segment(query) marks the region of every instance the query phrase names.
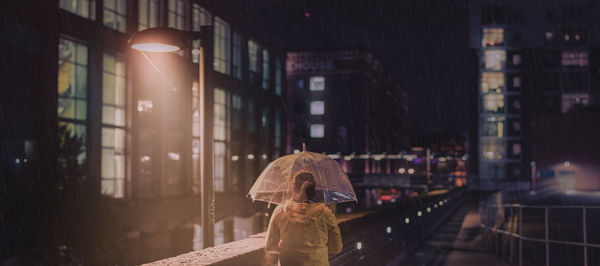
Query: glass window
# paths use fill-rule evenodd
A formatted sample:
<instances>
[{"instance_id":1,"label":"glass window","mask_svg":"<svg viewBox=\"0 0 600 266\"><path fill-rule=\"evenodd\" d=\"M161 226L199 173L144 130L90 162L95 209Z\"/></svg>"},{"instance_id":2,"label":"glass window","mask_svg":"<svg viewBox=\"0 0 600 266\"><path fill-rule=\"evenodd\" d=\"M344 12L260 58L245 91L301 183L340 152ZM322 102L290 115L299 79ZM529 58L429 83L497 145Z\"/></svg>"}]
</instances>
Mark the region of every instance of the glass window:
<instances>
[{"instance_id":1,"label":"glass window","mask_svg":"<svg viewBox=\"0 0 600 266\"><path fill-rule=\"evenodd\" d=\"M275 110L275 118L274 123L275 121L274 134L275 139L274 143L276 151L275 158L279 157L279 150L281 147L281 140L282 136L281 131L282 133L281 126L281 113L279 109Z\"/></svg>"},{"instance_id":2,"label":"glass window","mask_svg":"<svg viewBox=\"0 0 600 266\"><path fill-rule=\"evenodd\" d=\"M491 70L500 70L504 69L506 61L506 51L502 50L486 50L485 53L485 68Z\"/></svg>"},{"instance_id":3,"label":"glass window","mask_svg":"<svg viewBox=\"0 0 600 266\"><path fill-rule=\"evenodd\" d=\"M242 79L242 39L240 35L234 32L233 35L233 53L232 72L234 77L238 79Z\"/></svg>"},{"instance_id":4,"label":"glass window","mask_svg":"<svg viewBox=\"0 0 600 266\"><path fill-rule=\"evenodd\" d=\"M281 96L282 94L282 86L283 88L282 81L282 65L280 60L276 58L275 63L275 94Z\"/></svg>"},{"instance_id":5,"label":"glass window","mask_svg":"<svg viewBox=\"0 0 600 266\"><path fill-rule=\"evenodd\" d=\"M588 56L588 52L583 50L578 50L574 51L562 51L561 61L561 65L564 66L577 66L581 67L588 66L589 62Z\"/></svg>"},{"instance_id":6,"label":"glass window","mask_svg":"<svg viewBox=\"0 0 600 266\"><path fill-rule=\"evenodd\" d=\"M181 136L174 134L167 134L167 143L166 147L167 155L165 164L165 170L167 185L166 183L167 195L181 195L183 190L183 162L181 146L182 140Z\"/></svg>"},{"instance_id":7,"label":"glass window","mask_svg":"<svg viewBox=\"0 0 600 266\"><path fill-rule=\"evenodd\" d=\"M495 25L504 24L504 21L505 11L503 7L495 6L490 6L483 9L481 18L482 20L482 24L487 25Z\"/></svg>"},{"instance_id":8,"label":"glass window","mask_svg":"<svg viewBox=\"0 0 600 266\"><path fill-rule=\"evenodd\" d=\"M504 158L505 158L505 152L504 143L502 140L490 139L481 139L481 149L483 158L487 160L500 160Z\"/></svg>"},{"instance_id":9,"label":"glass window","mask_svg":"<svg viewBox=\"0 0 600 266\"><path fill-rule=\"evenodd\" d=\"M87 46L65 39L59 39L58 66L58 78L57 91L58 95L57 112L59 120L59 126L64 127L70 133L71 137L77 137L83 144L81 153L77 156L79 164L83 165L85 161L87 148L86 141L87 99L87 78L88 50Z\"/></svg>"},{"instance_id":10,"label":"glass window","mask_svg":"<svg viewBox=\"0 0 600 266\"><path fill-rule=\"evenodd\" d=\"M200 6L194 2L192 10L192 31L200 31L201 26L211 25L212 18L210 13L205 9ZM194 40L192 43L192 58L194 63L198 63L199 61L200 48L201 44L200 40Z\"/></svg>"},{"instance_id":11,"label":"glass window","mask_svg":"<svg viewBox=\"0 0 600 266\"><path fill-rule=\"evenodd\" d=\"M482 120L481 133L480 131L481 136L494 137L503 138L504 134L505 118L501 116L490 116L492 117L488 117L482 118Z\"/></svg>"},{"instance_id":12,"label":"glass window","mask_svg":"<svg viewBox=\"0 0 600 266\"><path fill-rule=\"evenodd\" d=\"M269 119L270 121L269 113L269 109L268 107L264 107L262 111L261 120L261 124L263 132L263 138L266 140L268 140L270 136L269 131Z\"/></svg>"},{"instance_id":13,"label":"glass window","mask_svg":"<svg viewBox=\"0 0 600 266\"><path fill-rule=\"evenodd\" d=\"M310 104L310 113L313 115L323 115L325 111L324 104L324 102L322 101L312 101Z\"/></svg>"},{"instance_id":14,"label":"glass window","mask_svg":"<svg viewBox=\"0 0 600 266\"><path fill-rule=\"evenodd\" d=\"M504 95L500 94L486 94L484 95L483 108L484 112L491 113L503 113L504 111Z\"/></svg>"},{"instance_id":15,"label":"glass window","mask_svg":"<svg viewBox=\"0 0 600 266\"><path fill-rule=\"evenodd\" d=\"M315 76L310 78L310 91L323 91L325 88L325 78L321 76Z\"/></svg>"},{"instance_id":16,"label":"glass window","mask_svg":"<svg viewBox=\"0 0 600 266\"><path fill-rule=\"evenodd\" d=\"M217 17L215 17L214 32L214 58L213 62L214 66L214 70L226 74L230 74L230 28L228 24L224 21Z\"/></svg>"},{"instance_id":17,"label":"glass window","mask_svg":"<svg viewBox=\"0 0 600 266\"><path fill-rule=\"evenodd\" d=\"M149 28L158 27L158 12L159 0L139 0L139 7L138 30L143 30Z\"/></svg>"},{"instance_id":18,"label":"glass window","mask_svg":"<svg viewBox=\"0 0 600 266\"><path fill-rule=\"evenodd\" d=\"M520 90L522 85L522 79L520 75L514 75L514 74L509 76L510 83L509 90L516 91L516 90Z\"/></svg>"},{"instance_id":19,"label":"glass window","mask_svg":"<svg viewBox=\"0 0 600 266\"><path fill-rule=\"evenodd\" d=\"M127 20L127 4L126 0L104 0L103 19L104 25L121 32L126 32L127 28L126 22Z\"/></svg>"},{"instance_id":20,"label":"glass window","mask_svg":"<svg viewBox=\"0 0 600 266\"><path fill-rule=\"evenodd\" d=\"M269 54L268 50L264 49L263 48L262 55L262 72L263 76L262 83L262 88L267 91L270 87L270 65Z\"/></svg>"},{"instance_id":21,"label":"glass window","mask_svg":"<svg viewBox=\"0 0 600 266\"><path fill-rule=\"evenodd\" d=\"M185 1L183 0L169 0L168 3L168 27L170 27L181 30L185 30Z\"/></svg>"},{"instance_id":22,"label":"glass window","mask_svg":"<svg viewBox=\"0 0 600 266\"><path fill-rule=\"evenodd\" d=\"M589 79L588 75L588 71L569 71L561 73L560 77L561 89L564 91L569 91L573 92L578 91L578 92L583 91L589 91L589 85L588 83Z\"/></svg>"},{"instance_id":23,"label":"glass window","mask_svg":"<svg viewBox=\"0 0 600 266\"><path fill-rule=\"evenodd\" d=\"M520 136L521 130L521 124L519 119L517 118L509 118L507 122L507 135L510 136Z\"/></svg>"},{"instance_id":24,"label":"glass window","mask_svg":"<svg viewBox=\"0 0 600 266\"><path fill-rule=\"evenodd\" d=\"M253 101L249 100L248 103L248 131L251 133L256 133L257 128L256 127L256 109L255 105Z\"/></svg>"},{"instance_id":25,"label":"glass window","mask_svg":"<svg viewBox=\"0 0 600 266\"><path fill-rule=\"evenodd\" d=\"M60 8L88 19L95 20L95 7L96 5L95 0L60 0L59 5Z\"/></svg>"},{"instance_id":26,"label":"glass window","mask_svg":"<svg viewBox=\"0 0 600 266\"><path fill-rule=\"evenodd\" d=\"M225 192L225 178L226 156L226 147L225 142L215 141L214 146L214 164L213 162L214 168L213 172L214 184L214 188L215 192Z\"/></svg>"},{"instance_id":27,"label":"glass window","mask_svg":"<svg viewBox=\"0 0 600 266\"><path fill-rule=\"evenodd\" d=\"M249 63L248 67L249 75L249 81L252 83L256 82L256 76L259 70L259 64L258 60L259 52L260 49L258 44L252 40L248 40L248 55Z\"/></svg>"},{"instance_id":28,"label":"glass window","mask_svg":"<svg viewBox=\"0 0 600 266\"><path fill-rule=\"evenodd\" d=\"M484 72L483 74L482 72L482 77L481 92L484 93L495 92L500 93L503 91L505 83L504 79L504 75L503 73L493 72Z\"/></svg>"},{"instance_id":29,"label":"glass window","mask_svg":"<svg viewBox=\"0 0 600 266\"><path fill-rule=\"evenodd\" d=\"M485 28L487 29L483 29L482 46L483 47L503 46L504 44L504 29L500 28Z\"/></svg>"},{"instance_id":30,"label":"glass window","mask_svg":"<svg viewBox=\"0 0 600 266\"><path fill-rule=\"evenodd\" d=\"M193 194L197 195L201 194L201 183L200 152L201 147L199 139L193 139L192 142L192 164L193 162L192 169L192 190Z\"/></svg>"},{"instance_id":31,"label":"glass window","mask_svg":"<svg viewBox=\"0 0 600 266\"><path fill-rule=\"evenodd\" d=\"M233 109L232 120L232 126L234 130L241 130L242 128L242 98L238 95L233 95L232 98L232 105Z\"/></svg>"},{"instance_id":32,"label":"glass window","mask_svg":"<svg viewBox=\"0 0 600 266\"><path fill-rule=\"evenodd\" d=\"M311 138L323 138L324 136L324 125L322 124L314 124L310 126L310 134Z\"/></svg>"},{"instance_id":33,"label":"glass window","mask_svg":"<svg viewBox=\"0 0 600 266\"><path fill-rule=\"evenodd\" d=\"M508 149L509 153L508 156L513 159L517 159L520 158L522 152L522 148L520 143L515 141L512 141L508 143Z\"/></svg>"},{"instance_id":34,"label":"glass window","mask_svg":"<svg viewBox=\"0 0 600 266\"><path fill-rule=\"evenodd\" d=\"M515 113L517 114L521 112L522 106L520 98L520 96L508 96L508 113Z\"/></svg>"},{"instance_id":35,"label":"glass window","mask_svg":"<svg viewBox=\"0 0 600 266\"><path fill-rule=\"evenodd\" d=\"M118 198L124 197L125 170L125 118L126 76L124 60L110 54L105 53L103 58L102 101L102 144L101 173L102 179L101 190L103 194Z\"/></svg>"},{"instance_id":36,"label":"glass window","mask_svg":"<svg viewBox=\"0 0 600 266\"><path fill-rule=\"evenodd\" d=\"M214 127L214 140L220 140L224 141L227 137L227 116L226 112L227 108L227 101L226 92L222 89L214 89L214 119L213 123Z\"/></svg>"},{"instance_id":37,"label":"glass window","mask_svg":"<svg viewBox=\"0 0 600 266\"><path fill-rule=\"evenodd\" d=\"M561 109L562 113L567 113L574 105L589 106L590 102L590 95L587 93L572 93L570 94L563 94L562 96Z\"/></svg>"}]
</instances>

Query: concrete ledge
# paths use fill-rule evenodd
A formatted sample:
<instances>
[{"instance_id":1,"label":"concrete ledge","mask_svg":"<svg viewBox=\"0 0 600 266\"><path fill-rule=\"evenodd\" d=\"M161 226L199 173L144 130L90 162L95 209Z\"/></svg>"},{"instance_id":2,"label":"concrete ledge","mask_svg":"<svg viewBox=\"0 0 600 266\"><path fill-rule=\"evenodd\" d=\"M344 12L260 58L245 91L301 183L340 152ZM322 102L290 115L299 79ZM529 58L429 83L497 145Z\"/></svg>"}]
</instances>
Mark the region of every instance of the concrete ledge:
<instances>
[{"instance_id":1,"label":"concrete ledge","mask_svg":"<svg viewBox=\"0 0 600 266\"><path fill-rule=\"evenodd\" d=\"M264 265L264 249L266 238L266 232L263 232L244 239L205 249L182 254L178 256L156 261L145 265L155 266L170 265L213 265L217 266L226 265Z\"/></svg>"}]
</instances>

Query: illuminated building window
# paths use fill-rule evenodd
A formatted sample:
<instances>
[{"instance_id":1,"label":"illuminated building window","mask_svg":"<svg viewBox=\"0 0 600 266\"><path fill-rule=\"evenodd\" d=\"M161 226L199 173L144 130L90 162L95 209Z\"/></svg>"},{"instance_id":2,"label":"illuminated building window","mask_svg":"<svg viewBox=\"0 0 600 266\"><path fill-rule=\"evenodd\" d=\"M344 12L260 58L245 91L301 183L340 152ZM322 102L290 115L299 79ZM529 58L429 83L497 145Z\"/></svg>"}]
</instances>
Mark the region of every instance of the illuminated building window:
<instances>
[{"instance_id":1,"label":"illuminated building window","mask_svg":"<svg viewBox=\"0 0 600 266\"><path fill-rule=\"evenodd\" d=\"M181 30L185 30L185 22L184 24L185 16L185 1L183 0L169 0L168 3L168 27L169 27Z\"/></svg>"},{"instance_id":2,"label":"illuminated building window","mask_svg":"<svg viewBox=\"0 0 600 266\"><path fill-rule=\"evenodd\" d=\"M157 27L158 23L158 12L159 0L139 0L139 7L138 30L143 30L149 28Z\"/></svg>"},{"instance_id":3,"label":"illuminated building window","mask_svg":"<svg viewBox=\"0 0 600 266\"><path fill-rule=\"evenodd\" d=\"M256 109L255 105L253 101L249 100L248 103L247 109L248 119L248 132L251 133L256 133L257 129L256 120Z\"/></svg>"},{"instance_id":4,"label":"illuminated building window","mask_svg":"<svg viewBox=\"0 0 600 266\"><path fill-rule=\"evenodd\" d=\"M324 102L322 101L312 101L310 104L310 113L313 115L323 115L325 111L324 104Z\"/></svg>"},{"instance_id":5,"label":"illuminated building window","mask_svg":"<svg viewBox=\"0 0 600 266\"><path fill-rule=\"evenodd\" d=\"M513 66L517 66L521 65L522 61L522 58L520 54L513 54L512 57L512 64Z\"/></svg>"},{"instance_id":6,"label":"illuminated building window","mask_svg":"<svg viewBox=\"0 0 600 266\"><path fill-rule=\"evenodd\" d=\"M232 118L232 126L233 130L241 130L242 128L242 98L238 95L233 95L232 98L232 105L233 109Z\"/></svg>"},{"instance_id":7,"label":"illuminated building window","mask_svg":"<svg viewBox=\"0 0 600 266\"><path fill-rule=\"evenodd\" d=\"M575 105L589 106L590 102L590 95L587 93L576 93L572 94L563 94L562 96L562 100L561 109L562 113L566 113Z\"/></svg>"},{"instance_id":8,"label":"illuminated building window","mask_svg":"<svg viewBox=\"0 0 600 266\"><path fill-rule=\"evenodd\" d=\"M101 144L102 148L101 167L101 190L103 194L117 198L124 198L125 184L125 159L126 111L125 107L126 99L126 83L125 60L112 55L105 53L103 59L102 94L102 139Z\"/></svg>"},{"instance_id":9,"label":"illuminated building window","mask_svg":"<svg viewBox=\"0 0 600 266\"><path fill-rule=\"evenodd\" d=\"M515 88L520 88L522 83L521 77L519 76L513 76L512 81L512 87Z\"/></svg>"},{"instance_id":10,"label":"illuminated building window","mask_svg":"<svg viewBox=\"0 0 600 266\"><path fill-rule=\"evenodd\" d=\"M264 49L263 48L262 55L262 77L263 75L262 82L262 86L263 90L268 90L270 87L270 61L269 54L268 50Z\"/></svg>"},{"instance_id":11,"label":"illuminated building window","mask_svg":"<svg viewBox=\"0 0 600 266\"><path fill-rule=\"evenodd\" d=\"M485 112L494 113L500 113L504 112L504 95L500 94L485 94L484 97L483 105L483 109Z\"/></svg>"},{"instance_id":12,"label":"illuminated building window","mask_svg":"<svg viewBox=\"0 0 600 266\"><path fill-rule=\"evenodd\" d=\"M519 96L508 96L508 113L518 113L521 111L522 107L521 101Z\"/></svg>"},{"instance_id":13,"label":"illuminated building window","mask_svg":"<svg viewBox=\"0 0 600 266\"><path fill-rule=\"evenodd\" d=\"M263 136L265 139L269 139L269 109L268 107L264 107L262 113L261 120L261 124L263 132Z\"/></svg>"},{"instance_id":14,"label":"illuminated building window","mask_svg":"<svg viewBox=\"0 0 600 266\"><path fill-rule=\"evenodd\" d=\"M282 76L283 74L281 61L278 59L276 59L275 62L275 94L281 96L282 94L282 87L283 89L282 80Z\"/></svg>"},{"instance_id":15,"label":"illuminated building window","mask_svg":"<svg viewBox=\"0 0 600 266\"><path fill-rule=\"evenodd\" d=\"M200 156L200 133L201 129L200 120L200 100L199 83L196 81L194 81L192 87L192 193L196 195L201 194L201 179Z\"/></svg>"},{"instance_id":16,"label":"illuminated building window","mask_svg":"<svg viewBox=\"0 0 600 266\"><path fill-rule=\"evenodd\" d=\"M238 79L242 79L242 39L240 35L234 32L233 35L233 54L232 69L232 73L234 77Z\"/></svg>"},{"instance_id":17,"label":"illuminated building window","mask_svg":"<svg viewBox=\"0 0 600 266\"><path fill-rule=\"evenodd\" d=\"M588 66L589 62L588 56L588 52L586 51L581 50L577 51L562 51L561 61L561 65L564 66L577 66L581 67Z\"/></svg>"},{"instance_id":18,"label":"illuminated building window","mask_svg":"<svg viewBox=\"0 0 600 266\"><path fill-rule=\"evenodd\" d=\"M96 4L94 0L60 0L59 5L60 8L88 19L95 20L95 10Z\"/></svg>"},{"instance_id":19,"label":"illuminated building window","mask_svg":"<svg viewBox=\"0 0 600 266\"><path fill-rule=\"evenodd\" d=\"M214 66L214 70L226 74L230 74L230 28L228 24L224 21L217 17L214 17L214 59L213 64Z\"/></svg>"},{"instance_id":20,"label":"illuminated building window","mask_svg":"<svg viewBox=\"0 0 600 266\"><path fill-rule=\"evenodd\" d=\"M192 31L200 31L201 26L210 25L212 18L210 13L205 9L199 6L198 4L194 3L192 6ZM198 63L199 61L200 40L194 40L192 43L192 49L191 51L192 55L192 59L194 63Z\"/></svg>"},{"instance_id":21,"label":"illuminated building window","mask_svg":"<svg viewBox=\"0 0 600 266\"><path fill-rule=\"evenodd\" d=\"M259 52L260 49L258 44L252 40L248 40L248 55L249 63L248 67L249 75L249 79L250 83L252 83L256 82L257 74L259 70L259 64L258 60Z\"/></svg>"},{"instance_id":22,"label":"illuminated building window","mask_svg":"<svg viewBox=\"0 0 600 266\"><path fill-rule=\"evenodd\" d=\"M502 50L488 50L486 51L485 52L485 68L491 70L500 70L504 69L506 61L506 51Z\"/></svg>"},{"instance_id":23,"label":"illuminated building window","mask_svg":"<svg viewBox=\"0 0 600 266\"><path fill-rule=\"evenodd\" d=\"M214 119L213 123L214 127L214 134L213 138L216 140L226 140L226 125L227 125L226 121L227 116L226 112L227 108L226 93L223 89L214 89Z\"/></svg>"},{"instance_id":24,"label":"illuminated building window","mask_svg":"<svg viewBox=\"0 0 600 266\"><path fill-rule=\"evenodd\" d=\"M225 192L225 180L226 158L226 146L224 142L214 142L214 161L213 163L214 167L213 171L214 189L215 192Z\"/></svg>"},{"instance_id":25,"label":"illuminated building window","mask_svg":"<svg viewBox=\"0 0 600 266\"><path fill-rule=\"evenodd\" d=\"M490 117L482 118L481 133L480 131L481 136L496 137L500 138L504 137L504 132L505 118L501 116L492 116Z\"/></svg>"},{"instance_id":26,"label":"illuminated building window","mask_svg":"<svg viewBox=\"0 0 600 266\"><path fill-rule=\"evenodd\" d=\"M503 46L504 44L504 29L500 28L486 28L488 29L483 29L482 46L483 47Z\"/></svg>"},{"instance_id":27,"label":"illuminated building window","mask_svg":"<svg viewBox=\"0 0 600 266\"><path fill-rule=\"evenodd\" d=\"M321 76L315 76L310 78L310 91L323 91L325 88L325 78Z\"/></svg>"},{"instance_id":28,"label":"illuminated building window","mask_svg":"<svg viewBox=\"0 0 600 266\"><path fill-rule=\"evenodd\" d=\"M213 165L214 165L213 173L214 177L214 188L216 192L223 192L225 188L226 151L227 131L227 95L224 89L214 89L214 115L213 128L214 150L213 155L214 161Z\"/></svg>"},{"instance_id":29,"label":"illuminated building window","mask_svg":"<svg viewBox=\"0 0 600 266\"><path fill-rule=\"evenodd\" d=\"M482 157L487 160L500 160L504 158L505 158L505 151L504 142L500 140L492 139L481 139L481 147Z\"/></svg>"},{"instance_id":30,"label":"illuminated building window","mask_svg":"<svg viewBox=\"0 0 600 266\"><path fill-rule=\"evenodd\" d=\"M127 28L126 26L127 16L127 0L104 0L103 19L104 25L121 32L126 32Z\"/></svg>"},{"instance_id":31,"label":"illuminated building window","mask_svg":"<svg viewBox=\"0 0 600 266\"><path fill-rule=\"evenodd\" d=\"M324 136L324 125L322 124L314 124L310 126L310 134L311 138L323 138Z\"/></svg>"},{"instance_id":32,"label":"illuminated building window","mask_svg":"<svg viewBox=\"0 0 600 266\"><path fill-rule=\"evenodd\" d=\"M64 39L59 39L58 70L58 85L57 83L58 94L57 113L59 120L59 125L65 127L70 132L71 136L77 136L83 143L82 151L78 157L78 163L83 164L86 157L86 127L85 122L87 119L87 79L88 49L85 45Z\"/></svg>"},{"instance_id":33,"label":"illuminated building window","mask_svg":"<svg viewBox=\"0 0 600 266\"><path fill-rule=\"evenodd\" d=\"M493 72L485 72L483 73L482 74L481 92L483 93L487 93L492 92L501 93L504 89L505 84L504 75L503 73Z\"/></svg>"},{"instance_id":34,"label":"illuminated building window","mask_svg":"<svg viewBox=\"0 0 600 266\"><path fill-rule=\"evenodd\" d=\"M509 142L509 156L514 159L518 158L521 156L522 148L520 143L513 142Z\"/></svg>"},{"instance_id":35,"label":"illuminated building window","mask_svg":"<svg viewBox=\"0 0 600 266\"><path fill-rule=\"evenodd\" d=\"M512 136L519 136L521 132L521 124L519 120L515 118L510 118L512 119L508 119L507 124L508 128L507 129L507 135Z\"/></svg>"}]
</instances>

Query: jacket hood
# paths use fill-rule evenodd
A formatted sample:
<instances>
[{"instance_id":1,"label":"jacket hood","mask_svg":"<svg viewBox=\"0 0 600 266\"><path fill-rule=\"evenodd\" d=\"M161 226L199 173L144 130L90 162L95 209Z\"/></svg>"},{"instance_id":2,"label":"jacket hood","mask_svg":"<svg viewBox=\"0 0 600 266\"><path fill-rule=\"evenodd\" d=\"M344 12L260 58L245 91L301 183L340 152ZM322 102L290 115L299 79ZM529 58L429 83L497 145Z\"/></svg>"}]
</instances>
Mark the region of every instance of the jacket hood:
<instances>
[{"instance_id":1,"label":"jacket hood","mask_svg":"<svg viewBox=\"0 0 600 266\"><path fill-rule=\"evenodd\" d=\"M326 206L322 203L299 203L291 202L283 205L283 212L285 216L289 218L293 222L298 223L309 224L313 223L322 212Z\"/></svg>"}]
</instances>

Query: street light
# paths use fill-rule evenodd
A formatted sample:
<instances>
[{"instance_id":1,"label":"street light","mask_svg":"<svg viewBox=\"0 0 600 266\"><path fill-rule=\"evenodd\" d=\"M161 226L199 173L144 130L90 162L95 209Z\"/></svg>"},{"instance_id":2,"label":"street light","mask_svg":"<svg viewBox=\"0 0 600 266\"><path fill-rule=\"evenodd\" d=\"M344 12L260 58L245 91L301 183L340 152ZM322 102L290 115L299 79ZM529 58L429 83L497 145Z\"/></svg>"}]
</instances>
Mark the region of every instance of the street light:
<instances>
[{"instance_id":1,"label":"street light","mask_svg":"<svg viewBox=\"0 0 600 266\"><path fill-rule=\"evenodd\" d=\"M147 29L133 34L129 42L131 48L144 52L174 52L186 48L194 40L200 40L201 44L199 56L203 59L199 61L200 109L200 139L201 151L200 155L201 179L201 189L202 193L201 202L201 211L203 248L214 246L214 210L213 167L212 163L213 157L212 145L213 139L213 110L212 101L213 97L212 82L212 59L213 55L212 34L212 28L209 26L202 26L199 32L193 31L184 31L171 28L166 28L160 27Z\"/></svg>"}]
</instances>

